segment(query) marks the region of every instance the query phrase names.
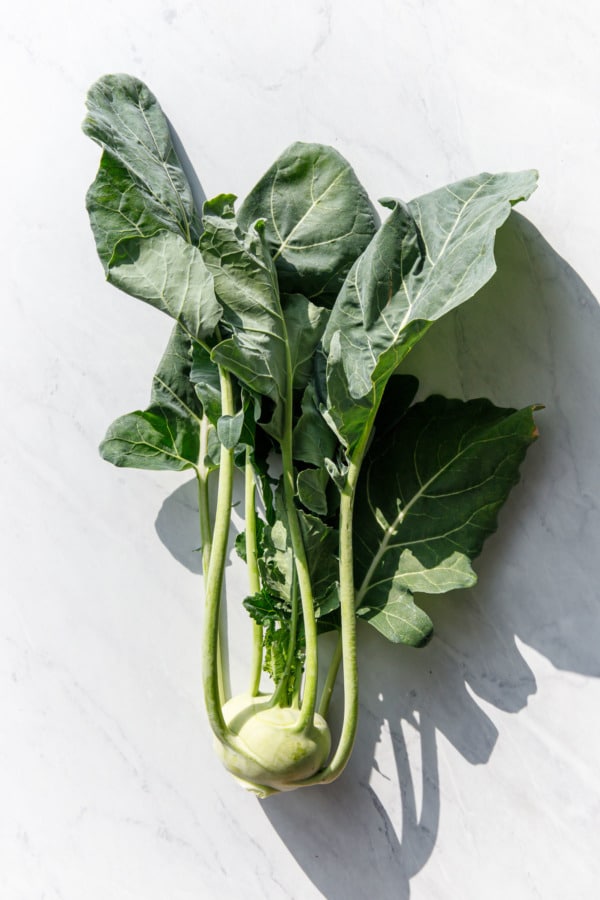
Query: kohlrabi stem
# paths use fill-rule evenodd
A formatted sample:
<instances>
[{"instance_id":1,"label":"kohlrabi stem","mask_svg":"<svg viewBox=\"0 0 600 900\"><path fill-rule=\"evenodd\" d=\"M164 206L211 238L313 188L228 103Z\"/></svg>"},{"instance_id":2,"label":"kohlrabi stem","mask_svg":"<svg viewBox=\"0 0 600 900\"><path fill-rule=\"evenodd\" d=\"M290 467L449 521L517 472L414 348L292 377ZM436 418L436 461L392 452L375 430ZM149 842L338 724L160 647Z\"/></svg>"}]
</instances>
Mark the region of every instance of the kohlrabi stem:
<instances>
[{"instance_id":1,"label":"kohlrabi stem","mask_svg":"<svg viewBox=\"0 0 600 900\"><path fill-rule=\"evenodd\" d=\"M327 717L329 706L342 658L342 651L343 649L341 631L337 639L335 649L330 663L325 682L323 687L320 701L318 711L323 718Z\"/></svg>"},{"instance_id":2,"label":"kohlrabi stem","mask_svg":"<svg viewBox=\"0 0 600 900\"><path fill-rule=\"evenodd\" d=\"M200 423L199 459L196 469L196 473L198 484L198 496L203 575L206 580L208 571L212 542L212 531L208 487L208 480L209 472L205 462L208 446L208 435L210 423L207 417L203 416Z\"/></svg>"},{"instance_id":3,"label":"kohlrabi stem","mask_svg":"<svg viewBox=\"0 0 600 900\"><path fill-rule=\"evenodd\" d=\"M230 743L231 734L223 719L219 686L219 677L221 653L219 643L220 605L231 516L234 460L232 450L227 450L222 444L220 453L219 482L211 551L207 575L205 579L205 608L203 642L203 680L205 704L210 725L217 738L225 743ZM234 415L232 383L228 373L220 369L220 384L223 415Z\"/></svg>"},{"instance_id":4,"label":"kohlrabi stem","mask_svg":"<svg viewBox=\"0 0 600 900\"><path fill-rule=\"evenodd\" d=\"M300 696L302 680L302 669L300 665L297 666L293 673L292 694L290 702L290 706L295 709L299 709L300 705Z\"/></svg>"},{"instance_id":5,"label":"kohlrabi stem","mask_svg":"<svg viewBox=\"0 0 600 900\"><path fill-rule=\"evenodd\" d=\"M352 749L356 732L358 713L358 681L356 639L356 622L354 588L353 532L352 526L354 499L359 466L351 462L346 481L341 493L339 522L340 526L339 552L341 635L343 671L344 703L344 715L340 739L335 753L325 771L327 780L332 780L338 776L346 765Z\"/></svg>"},{"instance_id":6,"label":"kohlrabi stem","mask_svg":"<svg viewBox=\"0 0 600 900\"><path fill-rule=\"evenodd\" d=\"M356 602L354 580L353 545L353 511L356 488L362 464L369 442L381 397L371 408L368 421L359 441L351 455L346 481L341 492L339 518L339 561L341 629L340 642L334 654L327 677L320 706L327 712L339 665L340 646L343 666L344 712L341 734L335 753L326 767L310 778L297 782L298 786L332 782L341 774L351 754L357 727L358 713L358 676L356 642Z\"/></svg>"},{"instance_id":7,"label":"kohlrabi stem","mask_svg":"<svg viewBox=\"0 0 600 900\"><path fill-rule=\"evenodd\" d=\"M295 503L295 489L292 444L293 420L293 370L285 320L282 316L286 354L286 391L283 436L280 443L282 458L282 476L287 523L293 552L300 593L305 639L305 668L304 689L299 716L294 730L299 732L312 724L316 703L318 680L317 634L313 592L311 580L298 513Z\"/></svg>"},{"instance_id":8,"label":"kohlrabi stem","mask_svg":"<svg viewBox=\"0 0 600 900\"><path fill-rule=\"evenodd\" d=\"M269 704L271 706L287 706L289 701L289 681L295 656L299 607L298 600L298 581L296 572L294 568L291 591L291 614L290 631L284 672Z\"/></svg>"},{"instance_id":9,"label":"kohlrabi stem","mask_svg":"<svg viewBox=\"0 0 600 900\"><path fill-rule=\"evenodd\" d=\"M305 638L305 670L304 689L301 706L301 712L294 730L303 731L312 721L316 703L318 675L317 644L317 635L313 593L311 579L299 520L294 498L295 494L291 434L291 420L292 404L290 396L289 407L290 417L290 426L286 428L283 440L281 444L282 456L284 494L288 528L295 560L301 601Z\"/></svg>"},{"instance_id":10,"label":"kohlrabi stem","mask_svg":"<svg viewBox=\"0 0 600 900\"><path fill-rule=\"evenodd\" d=\"M358 713L358 685L353 548L353 508L357 481L369 434L365 433L349 467L345 484L341 492L339 520L339 566L340 588L341 640L341 653L343 665L344 713L341 733L337 748L330 762L325 768L308 779L298 782L298 786L332 782L342 772L351 754L357 727ZM331 681L331 690L338 670L332 665L326 684ZM324 693L321 703L328 707L329 700Z\"/></svg>"},{"instance_id":11,"label":"kohlrabi stem","mask_svg":"<svg viewBox=\"0 0 600 900\"><path fill-rule=\"evenodd\" d=\"M196 469L198 484L198 497L201 541L202 551L202 569L205 582L208 576L208 572L212 547L212 529L208 488L208 481L209 471L205 461L208 448L208 435L211 424L205 415L201 420L200 427L200 436L199 459ZM220 630L217 656L219 697L222 704L225 700L227 689L227 680L224 670L223 649L221 639L222 635Z\"/></svg>"},{"instance_id":12,"label":"kohlrabi stem","mask_svg":"<svg viewBox=\"0 0 600 900\"><path fill-rule=\"evenodd\" d=\"M255 497L255 482L250 450L247 446L245 458L245 533L246 557L250 594L254 595L260 591L260 579L258 567L257 536ZM250 683L249 692L251 696L258 696L262 669L263 655L263 627L254 621L252 633L252 653Z\"/></svg>"}]
</instances>

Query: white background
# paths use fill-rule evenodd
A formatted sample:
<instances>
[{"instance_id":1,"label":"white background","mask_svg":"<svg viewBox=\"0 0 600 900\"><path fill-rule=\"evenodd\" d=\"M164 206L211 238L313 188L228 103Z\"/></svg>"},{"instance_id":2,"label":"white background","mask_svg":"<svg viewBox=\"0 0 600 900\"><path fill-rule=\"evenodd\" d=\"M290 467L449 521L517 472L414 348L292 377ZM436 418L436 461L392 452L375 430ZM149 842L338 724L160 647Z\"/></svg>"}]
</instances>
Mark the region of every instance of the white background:
<instances>
[{"instance_id":1,"label":"white background","mask_svg":"<svg viewBox=\"0 0 600 900\"><path fill-rule=\"evenodd\" d=\"M598 4L507 0L325 2L100 1L88 4L56 0L10 4L2 19L2 281L0 461L1 484L0 715L0 897L11 900L169 900L377 897L420 900L596 899L600 870L597 841L600 807L599 512L600 234L597 222L600 149ZM260 801L241 791L214 759L200 692L201 595L193 489L184 476L116 470L100 460L95 448L113 417L147 403L150 379L171 326L166 318L105 285L84 210L84 194L98 167L99 150L80 133L86 89L99 75L126 70L146 81L158 97L188 152L206 195L232 191L242 197L283 148L296 139L332 144L349 159L371 195L410 197L481 170L540 169L540 189L503 230L497 242L498 274L479 299L441 322L407 362L429 389L467 398L483 394L502 404L544 403L538 418L541 437L478 565L479 585L473 590L423 602L437 625L436 637L424 651L389 646L365 625L360 631L361 713L357 750L339 783ZM242 569L231 568L228 592L234 682L241 687L249 642Z\"/></svg>"}]
</instances>

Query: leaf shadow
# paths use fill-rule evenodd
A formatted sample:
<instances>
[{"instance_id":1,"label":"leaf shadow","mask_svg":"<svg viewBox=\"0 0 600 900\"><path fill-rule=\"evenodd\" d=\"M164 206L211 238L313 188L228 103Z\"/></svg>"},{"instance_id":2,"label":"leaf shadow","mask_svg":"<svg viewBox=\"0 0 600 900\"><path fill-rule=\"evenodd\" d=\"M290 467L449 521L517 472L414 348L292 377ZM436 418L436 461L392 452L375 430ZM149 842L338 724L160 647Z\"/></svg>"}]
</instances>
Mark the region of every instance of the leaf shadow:
<instances>
[{"instance_id":1,"label":"leaf shadow","mask_svg":"<svg viewBox=\"0 0 600 900\"><path fill-rule=\"evenodd\" d=\"M198 487L196 477L178 486L163 502L155 520L155 530L161 542L176 560L196 576L203 575L198 508ZM222 643L224 684L227 694L231 694L230 672L231 668L231 657L229 643L228 604L227 600L230 586L225 578L223 586L220 613ZM232 518L226 553L229 567L235 554L235 541L240 529ZM216 481L213 477L209 483L209 492L211 508L216 508ZM233 483L237 485L234 496L235 503L239 500L240 491L239 478Z\"/></svg>"},{"instance_id":2,"label":"leaf shadow","mask_svg":"<svg viewBox=\"0 0 600 900\"><path fill-rule=\"evenodd\" d=\"M361 708L356 748L345 772L335 784L271 798L263 803L264 813L319 891L330 900L371 895L374 884L380 898L409 899L411 879L428 863L436 845L440 813L439 743L449 744L474 766L487 763L500 736L484 705L517 715L537 689L535 676L518 647L521 640L559 669L600 677L600 619L597 587L600 577L600 512L597 501L600 479L595 433L600 416L600 353L600 307L586 285L525 218L513 213L496 241L497 274L476 300L442 319L407 359L402 369L421 378L420 397L436 392L467 399L485 395L500 405L513 406L541 403L547 407L537 415L542 439L530 451L520 482L501 513L498 532L488 541L476 565L480 583L472 590L418 600L435 621L436 633L430 645L422 650L390 646L364 625L360 629ZM459 807L458 787L446 781L445 798Z\"/></svg>"},{"instance_id":3,"label":"leaf shadow","mask_svg":"<svg viewBox=\"0 0 600 900\"><path fill-rule=\"evenodd\" d=\"M420 397L436 392L467 399L485 395L501 406L546 405L537 415L542 439L529 451L520 482L500 515L499 530L487 543L475 567L480 579L477 587L445 597L418 597L437 628L432 642L422 651L389 645L364 623L359 624L360 717L357 744L346 770L335 784L272 797L261 803L264 814L312 883L329 900L371 895L375 884L378 897L408 900L411 880L429 862L436 844L441 810L439 756L443 745L475 766L487 763L500 736L484 705L517 715L537 689L535 676L519 649L519 640L544 656L555 668L600 677L600 623L597 585L600 581L600 511L597 501L600 476L595 434L600 416L600 308L585 284L527 220L514 212L496 239L497 274L474 301L443 318L409 356L402 368L421 379ZM160 538L177 559L199 572L200 557L183 550L195 496L186 484L165 501L155 524ZM457 786L445 781L445 798L450 804L461 805ZM334 699L331 715L333 729L339 728L340 710Z\"/></svg>"},{"instance_id":4,"label":"leaf shadow","mask_svg":"<svg viewBox=\"0 0 600 900\"><path fill-rule=\"evenodd\" d=\"M198 518L197 480L194 478L177 487L163 502L155 520L155 529L158 537L174 558L191 572L197 575L202 575L202 558Z\"/></svg>"}]
</instances>

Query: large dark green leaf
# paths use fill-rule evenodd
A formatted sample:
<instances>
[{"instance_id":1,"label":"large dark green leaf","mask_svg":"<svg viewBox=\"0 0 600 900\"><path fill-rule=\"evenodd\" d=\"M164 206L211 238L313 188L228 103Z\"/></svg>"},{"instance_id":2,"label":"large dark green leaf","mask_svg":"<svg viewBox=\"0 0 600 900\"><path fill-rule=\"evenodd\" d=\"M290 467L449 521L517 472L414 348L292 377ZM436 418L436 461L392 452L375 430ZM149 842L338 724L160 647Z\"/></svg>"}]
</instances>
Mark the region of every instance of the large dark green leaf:
<instances>
[{"instance_id":1,"label":"large dark green leaf","mask_svg":"<svg viewBox=\"0 0 600 900\"><path fill-rule=\"evenodd\" d=\"M238 228L233 209L234 198L230 195L222 195L205 204L204 217L205 228L201 241L202 254L213 277L215 293L223 311L223 321L230 331L232 336L220 342L213 350L213 359L236 376L253 393L269 398L273 406L272 416L262 424L274 437L280 437L283 430L284 404L287 392L288 362L285 325L274 267L262 235L262 225L258 225L245 235Z\"/></svg>"},{"instance_id":2,"label":"large dark green leaf","mask_svg":"<svg viewBox=\"0 0 600 900\"><path fill-rule=\"evenodd\" d=\"M200 223L194 207L192 192L181 163L175 151L168 123L155 97L141 81L126 74L105 75L93 85L87 96L88 113L83 125L84 132L105 149L96 182L91 186L87 199L89 212L101 259L107 267L118 242L125 237L148 235L164 228L179 234L189 242L196 243L200 233Z\"/></svg>"},{"instance_id":3,"label":"large dark green leaf","mask_svg":"<svg viewBox=\"0 0 600 900\"><path fill-rule=\"evenodd\" d=\"M173 331L168 345L153 379L150 407L143 411L136 411L118 418L110 427L99 449L104 459L118 466L152 469L182 470L198 464L200 442L199 435L202 408L189 377L191 368L190 339L177 325Z\"/></svg>"},{"instance_id":4,"label":"large dark green leaf","mask_svg":"<svg viewBox=\"0 0 600 900\"><path fill-rule=\"evenodd\" d=\"M390 639L420 646L432 630L426 616L413 605L412 592L438 593L472 585L476 579L470 563L480 553L484 540L496 529L498 512L519 477L519 468L528 447L537 435L531 407L519 411L496 408L488 400L458 401L435 396L412 406L398 424L373 446L366 459L356 496L355 570L357 581L357 605L363 614Z\"/></svg>"},{"instance_id":5,"label":"large dark green leaf","mask_svg":"<svg viewBox=\"0 0 600 900\"><path fill-rule=\"evenodd\" d=\"M507 218L512 204L528 197L536 187L536 172L493 175L484 174L450 185L418 199L406 206L396 201L384 201L393 210L366 250L351 269L332 311L322 342L328 355L328 419L352 454L380 401L388 378L413 346L424 334L432 322L473 296L495 272L493 247L496 230Z\"/></svg>"},{"instance_id":6,"label":"large dark green leaf","mask_svg":"<svg viewBox=\"0 0 600 900\"><path fill-rule=\"evenodd\" d=\"M282 290L291 293L301 293L324 302L335 296L353 262L368 244L377 227L376 216L367 195L347 161L333 148L317 144L294 143L281 155L254 188L241 206L238 218L241 227L246 231L258 219L266 219L266 236L275 261Z\"/></svg>"},{"instance_id":7,"label":"large dark green leaf","mask_svg":"<svg viewBox=\"0 0 600 900\"><path fill-rule=\"evenodd\" d=\"M115 262L108 270L108 280L117 287L129 294L150 304L175 319L192 338L202 340L211 338L222 313L215 296L212 278L198 249L173 232L163 231L147 238L122 241L116 249Z\"/></svg>"},{"instance_id":8,"label":"large dark green leaf","mask_svg":"<svg viewBox=\"0 0 600 900\"><path fill-rule=\"evenodd\" d=\"M175 319L195 338L203 340L212 336L221 313L214 294L211 277L197 248L200 226L188 180L175 151L168 123L155 97L142 82L127 75L107 75L94 84L87 97L88 114L83 124L83 131L104 148L98 174L87 195L87 206L98 252L110 282L126 292L155 306Z\"/></svg>"},{"instance_id":9,"label":"large dark green leaf","mask_svg":"<svg viewBox=\"0 0 600 900\"><path fill-rule=\"evenodd\" d=\"M125 166L105 151L102 155L98 173L87 194L86 203L99 257L107 272L114 259L115 249L120 242L131 238L148 237L163 229L173 230L180 234L180 228L173 229L173 220L155 200L140 189Z\"/></svg>"}]
</instances>

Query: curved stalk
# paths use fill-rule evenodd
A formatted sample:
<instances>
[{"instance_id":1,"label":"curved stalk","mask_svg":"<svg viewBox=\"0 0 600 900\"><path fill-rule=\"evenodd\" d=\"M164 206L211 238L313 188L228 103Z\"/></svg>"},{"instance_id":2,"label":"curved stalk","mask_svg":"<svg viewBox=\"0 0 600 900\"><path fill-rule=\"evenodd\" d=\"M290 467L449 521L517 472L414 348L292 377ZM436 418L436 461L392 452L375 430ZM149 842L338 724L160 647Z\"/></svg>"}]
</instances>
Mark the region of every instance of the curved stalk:
<instances>
[{"instance_id":1,"label":"curved stalk","mask_svg":"<svg viewBox=\"0 0 600 900\"><path fill-rule=\"evenodd\" d=\"M301 712L295 730L302 731L311 723L315 711L318 680L317 635L312 584L298 515L296 510L291 440L291 416L292 406L291 399L289 404L290 418L290 425L281 444L282 454L284 494L288 524L300 594L306 646L304 690L301 705Z\"/></svg>"},{"instance_id":2,"label":"curved stalk","mask_svg":"<svg viewBox=\"0 0 600 900\"><path fill-rule=\"evenodd\" d=\"M207 417L203 416L200 425L200 436L199 461L196 470L198 485L198 499L202 556L202 563L203 579L207 580L212 548L212 529L208 485L209 471L205 461L208 450L208 436L211 425ZM222 630L220 627L217 654L217 668L219 696L221 704L225 701L227 690L227 681L224 670L222 639Z\"/></svg>"},{"instance_id":3,"label":"curved stalk","mask_svg":"<svg viewBox=\"0 0 600 900\"><path fill-rule=\"evenodd\" d=\"M381 400L381 395L373 405L367 423L351 459L345 484L341 492L339 519L339 557L341 625L340 646L336 650L329 671L320 705L327 711L339 665L338 655L341 647L341 658L343 666L344 710L342 728L337 748L328 765L309 779L297 782L298 786L312 785L331 782L339 776L345 767L351 754L356 733L358 714L358 675L356 641L356 601L354 579L353 540L353 513L355 492L361 467L369 442L375 419Z\"/></svg>"},{"instance_id":4,"label":"curved stalk","mask_svg":"<svg viewBox=\"0 0 600 900\"><path fill-rule=\"evenodd\" d=\"M353 551L353 509L356 485L360 468L367 444L368 433L364 433L363 440L355 453L355 460L350 464L345 485L341 492L339 524L340 528L339 549L341 636L341 654L343 666L344 712L342 728L337 748L328 765L310 778L297 782L298 786L311 785L331 782L340 775L348 761L353 747L356 732L358 716L358 682ZM332 675L331 690L338 670L329 668ZM323 695L321 705L325 702L327 708L330 700Z\"/></svg>"},{"instance_id":5,"label":"curved stalk","mask_svg":"<svg viewBox=\"0 0 600 900\"><path fill-rule=\"evenodd\" d=\"M219 473L219 484L210 558L205 583L205 610L203 640L203 682L205 703L210 725L217 738L223 742L231 744L232 736L223 719L220 683L222 679L218 674L222 670L219 640L220 604L226 558L231 515L234 464L233 459L233 451L221 446ZM220 381L222 401L222 411L224 415L234 415L233 394L231 380L227 372L220 369Z\"/></svg>"},{"instance_id":6,"label":"curved stalk","mask_svg":"<svg viewBox=\"0 0 600 900\"><path fill-rule=\"evenodd\" d=\"M202 563L203 577L207 578L212 545L212 533L208 487L208 480L209 472L205 462L208 446L208 435L210 424L206 416L202 417L200 424L200 436L199 459L196 469L196 474L198 485L198 499L202 556Z\"/></svg>"},{"instance_id":7,"label":"curved stalk","mask_svg":"<svg viewBox=\"0 0 600 900\"><path fill-rule=\"evenodd\" d=\"M340 665L342 661L342 653L343 647L341 633L339 633L334 652L330 664L322 691L321 697L318 709L319 714L325 719L328 713L330 701L332 696Z\"/></svg>"},{"instance_id":8,"label":"curved stalk","mask_svg":"<svg viewBox=\"0 0 600 900\"><path fill-rule=\"evenodd\" d=\"M260 590L260 578L258 568L257 537L255 500L255 483L250 448L247 446L245 460L245 515L246 557L250 594L257 594ZM262 669L263 655L263 627L254 621L252 633L252 652L250 686L249 690L250 696L258 696Z\"/></svg>"},{"instance_id":9,"label":"curved stalk","mask_svg":"<svg viewBox=\"0 0 600 900\"><path fill-rule=\"evenodd\" d=\"M293 370L285 320L282 315L286 353L286 379L285 418L283 434L280 444L282 459L282 477L287 521L295 562L295 566L300 594L305 638L305 669L304 690L301 703L301 710L295 730L299 732L305 729L312 722L316 704L318 677L317 634L312 585L301 528L295 501L295 491L292 443L293 421Z\"/></svg>"},{"instance_id":10,"label":"curved stalk","mask_svg":"<svg viewBox=\"0 0 600 900\"><path fill-rule=\"evenodd\" d=\"M295 709L300 709L300 698L302 678L302 671L299 665L294 672L293 677L292 690L292 694L290 702L290 706Z\"/></svg>"}]
</instances>

